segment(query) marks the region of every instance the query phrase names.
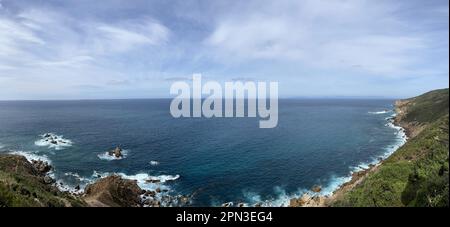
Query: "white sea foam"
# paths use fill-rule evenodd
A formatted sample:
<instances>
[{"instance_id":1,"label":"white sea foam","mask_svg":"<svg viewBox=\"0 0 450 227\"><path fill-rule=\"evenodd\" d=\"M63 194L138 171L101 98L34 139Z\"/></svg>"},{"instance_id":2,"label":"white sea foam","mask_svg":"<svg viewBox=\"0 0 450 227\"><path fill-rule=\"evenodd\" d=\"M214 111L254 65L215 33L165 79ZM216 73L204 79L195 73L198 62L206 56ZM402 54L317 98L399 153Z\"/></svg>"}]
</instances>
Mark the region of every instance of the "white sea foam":
<instances>
[{"instance_id":1,"label":"white sea foam","mask_svg":"<svg viewBox=\"0 0 450 227\"><path fill-rule=\"evenodd\" d=\"M63 174L66 176L72 177L74 178L81 183L90 183L92 182L92 178L91 178L80 176L78 173L68 172Z\"/></svg>"},{"instance_id":2,"label":"white sea foam","mask_svg":"<svg viewBox=\"0 0 450 227\"><path fill-rule=\"evenodd\" d=\"M11 151L13 152L9 152L9 154L19 155L23 156L30 162L34 161L32 160L37 160L41 161L46 162L49 164L51 164L51 160L45 155L38 154L37 152L25 151Z\"/></svg>"},{"instance_id":3,"label":"white sea foam","mask_svg":"<svg viewBox=\"0 0 450 227\"><path fill-rule=\"evenodd\" d=\"M273 198L263 199L260 194L253 192L249 191L245 191L243 194L246 201L243 206L254 206L256 205L264 207L285 207L289 206L290 200L293 198L298 198L305 193L309 191L305 189L298 189L296 192L292 193L287 193L285 189L281 187L277 186L275 187L274 188L274 192L276 196ZM216 201L215 206L222 204L223 204L223 202L219 204Z\"/></svg>"},{"instance_id":4,"label":"white sea foam","mask_svg":"<svg viewBox=\"0 0 450 227\"><path fill-rule=\"evenodd\" d=\"M382 111L368 112L370 114L376 114L374 115L385 114L391 112L391 110L384 110Z\"/></svg>"},{"instance_id":5,"label":"white sea foam","mask_svg":"<svg viewBox=\"0 0 450 227\"><path fill-rule=\"evenodd\" d=\"M35 145L38 146L46 147L57 150L61 150L65 148L70 147L73 145L72 141L68 139L66 139L61 135L57 135L53 133L46 133L39 136L42 138L36 141L35 140Z\"/></svg>"},{"instance_id":6,"label":"white sea foam","mask_svg":"<svg viewBox=\"0 0 450 227\"><path fill-rule=\"evenodd\" d=\"M55 185L60 191L73 193L74 194L79 194L83 193L85 188L87 184L79 184L80 188L79 190L75 189L75 187L68 184L62 180L61 179L57 179Z\"/></svg>"},{"instance_id":7,"label":"white sea foam","mask_svg":"<svg viewBox=\"0 0 450 227\"><path fill-rule=\"evenodd\" d=\"M170 181L173 181L178 179L181 177L178 175L161 175L159 176L150 176L149 175L148 180L153 181L161 181L159 182L163 183Z\"/></svg>"},{"instance_id":8,"label":"white sea foam","mask_svg":"<svg viewBox=\"0 0 450 227\"><path fill-rule=\"evenodd\" d=\"M145 190L149 190L154 191L158 188L162 190L170 190L170 187L167 185L163 184L169 181L173 181L178 179L181 177L178 175L166 175L152 176L146 173L140 173L133 175L128 175L124 173L115 173L113 174L118 175L125 179L134 180L136 181L139 187ZM100 172L94 171L93 175L92 176L93 180L98 179L98 177L103 178L112 175L113 173L104 172Z\"/></svg>"},{"instance_id":9,"label":"white sea foam","mask_svg":"<svg viewBox=\"0 0 450 227\"><path fill-rule=\"evenodd\" d=\"M148 163L153 166L159 165L159 163L160 162L156 161L153 160Z\"/></svg>"},{"instance_id":10,"label":"white sea foam","mask_svg":"<svg viewBox=\"0 0 450 227\"><path fill-rule=\"evenodd\" d=\"M0 145L0 149L3 149L5 147L1 142Z\"/></svg>"},{"instance_id":11,"label":"white sea foam","mask_svg":"<svg viewBox=\"0 0 450 227\"><path fill-rule=\"evenodd\" d=\"M129 152L128 150L123 150L121 151L122 157L117 157L113 155L110 155L108 151L97 155L98 158L104 160L111 161L116 160L120 160L126 158Z\"/></svg>"}]
</instances>

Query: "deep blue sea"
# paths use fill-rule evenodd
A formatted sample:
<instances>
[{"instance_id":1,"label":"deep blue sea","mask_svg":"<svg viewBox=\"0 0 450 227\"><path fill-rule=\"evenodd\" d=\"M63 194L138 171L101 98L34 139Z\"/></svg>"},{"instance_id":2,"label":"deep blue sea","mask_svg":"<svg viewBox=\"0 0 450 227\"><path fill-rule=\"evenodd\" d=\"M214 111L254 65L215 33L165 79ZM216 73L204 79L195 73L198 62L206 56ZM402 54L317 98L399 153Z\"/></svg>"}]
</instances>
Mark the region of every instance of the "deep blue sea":
<instances>
[{"instance_id":1,"label":"deep blue sea","mask_svg":"<svg viewBox=\"0 0 450 227\"><path fill-rule=\"evenodd\" d=\"M138 180L141 187L151 189L158 187L170 190L172 194L195 194L193 206L217 206L228 201L252 203L262 202L266 205L280 206L287 205L289 198L308 190L315 185L322 185L324 194L331 192L348 179L352 171L364 168L391 153L403 140L398 129L388 124L386 118L392 116L393 100L329 99L280 99L278 127L271 129L259 129L259 118L172 118L169 109L170 99L150 100L59 101L0 101L0 150L24 154L28 157L46 159L55 167L54 176L68 187L83 186L98 177L117 172L125 177ZM50 146L40 141L44 133L53 133L72 143L67 146ZM126 151L126 157L118 160L105 158L105 152L119 145ZM145 183L147 178L159 178L163 183Z\"/></svg>"}]
</instances>

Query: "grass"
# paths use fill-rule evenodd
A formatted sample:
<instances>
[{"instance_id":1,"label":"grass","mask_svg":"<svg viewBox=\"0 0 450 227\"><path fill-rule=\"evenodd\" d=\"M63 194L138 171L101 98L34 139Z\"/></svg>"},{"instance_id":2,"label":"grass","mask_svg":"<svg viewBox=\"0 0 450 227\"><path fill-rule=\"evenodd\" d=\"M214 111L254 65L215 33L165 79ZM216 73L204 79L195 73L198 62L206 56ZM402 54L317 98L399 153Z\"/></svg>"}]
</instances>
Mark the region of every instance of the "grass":
<instances>
[{"instance_id":1,"label":"grass","mask_svg":"<svg viewBox=\"0 0 450 227\"><path fill-rule=\"evenodd\" d=\"M76 206L84 206L84 202L75 197L74 197L67 193L60 192L57 188L43 183L42 176L36 175L35 171L24 157L13 155L0 155L0 207L53 207Z\"/></svg>"},{"instance_id":2,"label":"grass","mask_svg":"<svg viewBox=\"0 0 450 227\"><path fill-rule=\"evenodd\" d=\"M384 161L377 171L369 175L363 182L347 193L341 198L334 202L333 206L355 206L359 207L376 206L396 206L401 207L405 206L424 207L449 207L449 143L448 126L449 122L448 107L448 89L430 92L418 97L414 98L408 109L407 117L404 121L412 121L427 125L425 129L415 137L410 140L390 157Z\"/></svg>"}]
</instances>

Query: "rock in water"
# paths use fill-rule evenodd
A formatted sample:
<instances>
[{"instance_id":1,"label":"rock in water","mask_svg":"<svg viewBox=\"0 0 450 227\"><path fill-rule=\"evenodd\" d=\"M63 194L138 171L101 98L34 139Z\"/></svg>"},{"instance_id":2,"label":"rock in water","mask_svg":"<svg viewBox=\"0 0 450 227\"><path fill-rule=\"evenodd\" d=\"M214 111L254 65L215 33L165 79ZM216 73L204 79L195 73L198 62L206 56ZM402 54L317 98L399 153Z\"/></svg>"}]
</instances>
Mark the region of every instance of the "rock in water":
<instances>
[{"instance_id":1,"label":"rock in water","mask_svg":"<svg viewBox=\"0 0 450 227\"><path fill-rule=\"evenodd\" d=\"M322 191L322 190L321 186L317 185L313 187L312 190L313 192L318 193Z\"/></svg>"},{"instance_id":2,"label":"rock in water","mask_svg":"<svg viewBox=\"0 0 450 227\"><path fill-rule=\"evenodd\" d=\"M108 153L110 156L114 156L116 158L121 158L123 157L122 150L120 147L116 147L116 148Z\"/></svg>"},{"instance_id":3,"label":"rock in water","mask_svg":"<svg viewBox=\"0 0 450 227\"><path fill-rule=\"evenodd\" d=\"M142 189L138 186L136 181L131 180L123 179L119 176L113 175L99 180L95 183L87 186L85 190L85 200L90 206L99 207L137 207L141 206L141 201L140 196Z\"/></svg>"}]
</instances>

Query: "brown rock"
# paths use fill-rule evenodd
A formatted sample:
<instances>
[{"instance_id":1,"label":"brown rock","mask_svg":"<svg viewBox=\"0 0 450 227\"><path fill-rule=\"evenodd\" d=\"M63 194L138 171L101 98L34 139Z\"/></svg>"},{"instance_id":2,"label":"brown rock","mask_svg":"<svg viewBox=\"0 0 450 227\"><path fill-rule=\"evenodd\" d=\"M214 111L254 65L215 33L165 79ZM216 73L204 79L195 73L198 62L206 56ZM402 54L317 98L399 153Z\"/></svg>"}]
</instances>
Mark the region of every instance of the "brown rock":
<instances>
[{"instance_id":1,"label":"brown rock","mask_svg":"<svg viewBox=\"0 0 450 227\"><path fill-rule=\"evenodd\" d=\"M321 186L317 185L315 186L311 189L311 190L316 193L318 193L322 191L322 190Z\"/></svg>"},{"instance_id":2,"label":"brown rock","mask_svg":"<svg viewBox=\"0 0 450 227\"><path fill-rule=\"evenodd\" d=\"M115 149L108 152L109 155L112 156L116 157L117 158L121 158L123 157L122 150L120 147L116 147Z\"/></svg>"},{"instance_id":3,"label":"brown rock","mask_svg":"<svg viewBox=\"0 0 450 227\"><path fill-rule=\"evenodd\" d=\"M35 169L36 169L39 174L43 175L49 172L52 168L52 166L47 163L49 162L45 162L40 160L32 160L32 164Z\"/></svg>"},{"instance_id":4,"label":"brown rock","mask_svg":"<svg viewBox=\"0 0 450 227\"><path fill-rule=\"evenodd\" d=\"M294 198L290 200L290 207L301 207L305 206L310 202L312 198L311 197L308 193L304 193L300 198Z\"/></svg>"},{"instance_id":5,"label":"brown rock","mask_svg":"<svg viewBox=\"0 0 450 227\"><path fill-rule=\"evenodd\" d=\"M142 189L137 185L136 181L129 180L123 179L119 176L113 175L99 180L95 183L87 186L85 190L85 200L90 206L99 207L109 206L114 207L137 207L141 205L140 196Z\"/></svg>"}]
</instances>

